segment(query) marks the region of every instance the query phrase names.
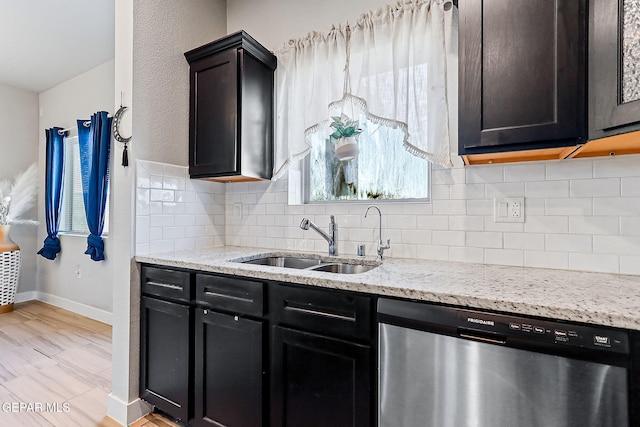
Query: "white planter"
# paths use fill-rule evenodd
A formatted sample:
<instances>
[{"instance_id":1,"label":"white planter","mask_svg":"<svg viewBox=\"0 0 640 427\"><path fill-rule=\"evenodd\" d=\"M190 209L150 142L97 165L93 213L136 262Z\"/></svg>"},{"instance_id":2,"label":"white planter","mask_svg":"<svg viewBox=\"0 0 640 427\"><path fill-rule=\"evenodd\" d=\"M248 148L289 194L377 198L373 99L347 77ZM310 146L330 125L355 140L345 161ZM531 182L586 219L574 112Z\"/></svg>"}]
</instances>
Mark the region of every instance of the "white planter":
<instances>
[{"instance_id":1,"label":"white planter","mask_svg":"<svg viewBox=\"0 0 640 427\"><path fill-rule=\"evenodd\" d=\"M352 136L353 137L341 138L335 141L335 154L337 158L341 161L347 161L351 160L355 158L359 155L359 150L356 137Z\"/></svg>"},{"instance_id":2,"label":"white planter","mask_svg":"<svg viewBox=\"0 0 640 427\"><path fill-rule=\"evenodd\" d=\"M17 244L10 239L9 234L10 225L0 225L0 313L9 312L13 310L13 306L18 283L21 259L20 249Z\"/></svg>"}]
</instances>

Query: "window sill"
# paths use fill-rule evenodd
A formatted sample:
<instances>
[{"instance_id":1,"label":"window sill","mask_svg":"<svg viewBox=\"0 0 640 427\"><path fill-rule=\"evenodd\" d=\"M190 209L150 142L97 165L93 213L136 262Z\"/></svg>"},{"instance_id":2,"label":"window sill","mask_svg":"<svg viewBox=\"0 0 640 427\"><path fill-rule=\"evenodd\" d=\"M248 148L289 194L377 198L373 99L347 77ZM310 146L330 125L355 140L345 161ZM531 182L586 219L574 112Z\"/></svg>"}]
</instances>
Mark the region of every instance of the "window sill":
<instances>
[{"instance_id":1,"label":"window sill","mask_svg":"<svg viewBox=\"0 0 640 427\"><path fill-rule=\"evenodd\" d=\"M60 231L59 233L58 231L58 236L63 236L78 237L87 238L89 233L74 232L64 231ZM106 239L110 236L107 234L103 234L101 238Z\"/></svg>"}]
</instances>

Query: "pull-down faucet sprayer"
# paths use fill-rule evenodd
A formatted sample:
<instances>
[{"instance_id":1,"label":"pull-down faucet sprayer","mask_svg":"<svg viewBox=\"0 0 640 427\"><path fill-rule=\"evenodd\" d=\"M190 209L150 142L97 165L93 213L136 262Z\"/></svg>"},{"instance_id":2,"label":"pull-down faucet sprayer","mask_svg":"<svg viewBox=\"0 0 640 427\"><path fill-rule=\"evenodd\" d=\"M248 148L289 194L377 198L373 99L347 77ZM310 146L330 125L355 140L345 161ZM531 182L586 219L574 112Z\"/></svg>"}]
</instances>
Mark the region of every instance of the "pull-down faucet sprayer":
<instances>
[{"instance_id":1,"label":"pull-down faucet sprayer","mask_svg":"<svg viewBox=\"0 0 640 427\"><path fill-rule=\"evenodd\" d=\"M329 244L329 255L333 256L337 255L337 225L335 219L333 215L331 215L330 218L329 230L329 234L328 234L317 226L314 222L307 218L303 218L300 224L300 228L307 230L311 228L320 234Z\"/></svg>"}]
</instances>

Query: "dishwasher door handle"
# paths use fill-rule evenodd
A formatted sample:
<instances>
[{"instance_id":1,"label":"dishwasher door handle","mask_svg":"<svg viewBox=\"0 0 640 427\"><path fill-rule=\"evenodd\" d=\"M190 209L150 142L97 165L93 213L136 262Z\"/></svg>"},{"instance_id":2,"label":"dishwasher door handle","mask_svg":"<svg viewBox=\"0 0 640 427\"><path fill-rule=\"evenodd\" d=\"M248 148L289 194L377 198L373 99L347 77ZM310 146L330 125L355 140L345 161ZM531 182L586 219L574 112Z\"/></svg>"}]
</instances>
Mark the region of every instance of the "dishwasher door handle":
<instances>
[{"instance_id":1,"label":"dishwasher door handle","mask_svg":"<svg viewBox=\"0 0 640 427\"><path fill-rule=\"evenodd\" d=\"M506 344L506 337L498 335L494 335L478 333L474 331L463 330L459 330L458 335L459 337L482 342L493 344L503 345Z\"/></svg>"}]
</instances>

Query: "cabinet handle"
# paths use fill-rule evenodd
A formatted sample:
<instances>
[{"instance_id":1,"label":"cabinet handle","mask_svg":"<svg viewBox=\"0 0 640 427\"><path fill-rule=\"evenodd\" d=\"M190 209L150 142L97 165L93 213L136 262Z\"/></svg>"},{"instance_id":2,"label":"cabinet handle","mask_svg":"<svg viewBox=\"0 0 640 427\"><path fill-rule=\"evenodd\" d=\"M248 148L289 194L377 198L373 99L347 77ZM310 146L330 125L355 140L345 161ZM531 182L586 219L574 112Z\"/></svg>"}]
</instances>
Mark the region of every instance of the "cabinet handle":
<instances>
[{"instance_id":1,"label":"cabinet handle","mask_svg":"<svg viewBox=\"0 0 640 427\"><path fill-rule=\"evenodd\" d=\"M159 282L149 281L146 284L150 286L155 286L169 289L174 290L180 290L180 292L183 288L181 286L163 283Z\"/></svg>"},{"instance_id":2,"label":"cabinet handle","mask_svg":"<svg viewBox=\"0 0 640 427\"><path fill-rule=\"evenodd\" d=\"M355 322L355 318L351 316L347 316L338 314L330 313L322 311L314 310L303 308L296 307L288 305L289 306L285 306L285 310L295 311L296 312L318 316L328 317L344 321Z\"/></svg>"},{"instance_id":3,"label":"cabinet handle","mask_svg":"<svg viewBox=\"0 0 640 427\"><path fill-rule=\"evenodd\" d=\"M239 301L251 303L255 302L254 301L253 299L246 298L233 296L215 292L207 291L205 291L204 294L210 296L229 299Z\"/></svg>"}]
</instances>

